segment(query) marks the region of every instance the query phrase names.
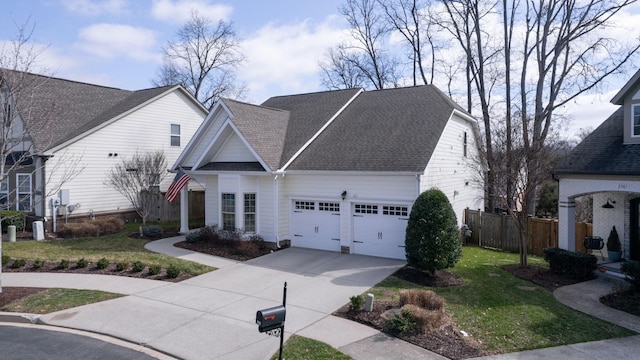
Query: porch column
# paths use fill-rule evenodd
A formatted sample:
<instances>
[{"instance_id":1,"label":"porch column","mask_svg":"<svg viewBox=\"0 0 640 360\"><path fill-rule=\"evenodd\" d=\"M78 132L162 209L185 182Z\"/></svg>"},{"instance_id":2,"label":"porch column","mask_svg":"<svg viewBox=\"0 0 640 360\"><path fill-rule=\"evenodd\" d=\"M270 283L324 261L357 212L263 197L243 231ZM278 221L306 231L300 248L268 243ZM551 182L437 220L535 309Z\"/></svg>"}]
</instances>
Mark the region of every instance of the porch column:
<instances>
[{"instance_id":1,"label":"porch column","mask_svg":"<svg viewBox=\"0 0 640 360\"><path fill-rule=\"evenodd\" d=\"M179 232L182 234L185 234L189 232L189 199L188 186L184 186L180 192L180 228Z\"/></svg>"},{"instance_id":2,"label":"porch column","mask_svg":"<svg viewBox=\"0 0 640 360\"><path fill-rule=\"evenodd\" d=\"M559 198L558 225L558 244L559 248L575 252L575 203L574 198Z\"/></svg>"}]
</instances>

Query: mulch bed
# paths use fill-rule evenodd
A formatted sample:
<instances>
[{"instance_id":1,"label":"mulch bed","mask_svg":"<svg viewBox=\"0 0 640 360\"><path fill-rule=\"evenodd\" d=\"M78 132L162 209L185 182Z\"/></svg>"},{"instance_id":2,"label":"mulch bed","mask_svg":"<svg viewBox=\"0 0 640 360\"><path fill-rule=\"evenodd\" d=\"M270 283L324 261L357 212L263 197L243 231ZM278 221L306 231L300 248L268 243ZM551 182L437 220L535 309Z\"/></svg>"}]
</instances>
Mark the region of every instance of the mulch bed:
<instances>
[{"instance_id":1,"label":"mulch bed","mask_svg":"<svg viewBox=\"0 0 640 360\"><path fill-rule=\"evenodd\" d=\"M480 343L473 338L465 335L459 330L454 322L447 315L447 321L441 326L426 333L419 332L392 334L405 341L437 353L451 359L463 359L482 356L488 354ZM392 276L423 286L434 287L443 287L458 286L464 284L463 279L447 271L437 271L433 277L427 273L408 266L405 266L395 272ZM349 303L333 314L373 327L381 331L386 332L383 314L391 309L398 308L398 304L384 301L376 301L371 312L360 311L356 312L349 311Z\"/></svg>"},{"instance_id":2,"label":"mulch bed","mask_svg":"<svg viewBox=\"0 0 640 360\"><path fill-rule=\"evenodd\" d=\"M191 243L186 241L178 242L173 246L211 255L222 257L239 261L245 261L273 252L274 250L267 247L256 249L257 252L250 254L245 253L240 249L238 247L238 241L226 241L220 240L213 242L202 241Z\"/></svg>"}]
</instances>

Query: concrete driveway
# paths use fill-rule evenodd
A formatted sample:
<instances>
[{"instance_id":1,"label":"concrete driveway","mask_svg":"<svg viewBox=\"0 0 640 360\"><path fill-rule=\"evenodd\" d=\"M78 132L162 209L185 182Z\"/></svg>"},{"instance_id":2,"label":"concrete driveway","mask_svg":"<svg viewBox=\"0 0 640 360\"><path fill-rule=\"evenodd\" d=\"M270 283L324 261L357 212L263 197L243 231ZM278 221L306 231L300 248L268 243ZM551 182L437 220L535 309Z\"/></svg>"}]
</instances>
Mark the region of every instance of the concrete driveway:
<instances>
[{"instance_id":1,"label":"concrete driveway","mask_svg":"<svg viewBox=\"0 0 640 360\"><path fill-rule=\"evenodd\" d=\"M283 285L287 283L287 310L285 330L286 335L316 331L337 333L341 336L356 336L341 328L342 322L330 319L330 314L349 301L350 296L362 293L404 265L403 261L298 248L289 248L243 263L232 263L216 271L181 282L138 292L126 297L49 314L40 318L45 323L108 334L151 347L174 356L187 359L268 359L279 347L278 339L258 332L254 317L257 310L279 305L282 301Z\"/></svg>"}]
</instances>

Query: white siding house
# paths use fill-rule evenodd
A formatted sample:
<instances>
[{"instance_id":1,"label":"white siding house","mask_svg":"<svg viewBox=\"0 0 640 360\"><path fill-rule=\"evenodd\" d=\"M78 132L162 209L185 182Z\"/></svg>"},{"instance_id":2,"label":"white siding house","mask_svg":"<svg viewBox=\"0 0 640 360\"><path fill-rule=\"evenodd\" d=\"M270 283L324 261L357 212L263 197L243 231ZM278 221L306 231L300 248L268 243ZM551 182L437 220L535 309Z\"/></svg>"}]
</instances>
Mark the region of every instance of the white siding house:
<instances>
[{"instance_id":1,"label":"white siding house","mask_svg":"<svg viewBox=\"0 0 640 360\"><path fill-rule=\"evenodd\" d=\"M640 94L640 71L638 71L615 96L611 102L620 106L615 112L577 146L558 165L555 170L555 175L559 182L559 247L570 250L576 250L575 240L575 198L585 195L593 195L593 235L601 237L606 241L614 225L619 235L622 246L622 258L628 260L640 260L640 160ZM606 245L603 254L608 255Z\"/></svg>"},{"instance_id":2,"label":"white siding house","mask_svg":"<svg viewBox=\"0 0 640 360\"><path fill-rule=\"evenodd\" d=\"M30 151L48 160L34 170L32 190L35 200L32 209L36 216L52 216L52 200L60 197L59 190L67 190L69 204L81 206L74 209L73 215L131 211L131 205L125 197L115 190L105 185L105 179L113 167L137 152L163 151L169 166L175 162L207 115L207 111L180 86L170 86L134 91L123 90L26 73L27 78L34 79L33 97L38 100L31 102L29 109L18 109L23 115L30 112L41 113L52 107L50 122L40 124L37 118L24 117L34 141ZM160 186L160 191L166 191L174 176L167 171L167 177ZM37 131L38 127L43 127L42 131Z\"/></svg>"},{"instance_id":3,"label":"white siding house","mask_svg":"<svg viewBox=\"0 0 640 360\"><path fill-rule=\"evenodd\" d=\"M407 221L413 202L422 191L436 186L448 196L461 224L464 207L478 208L482 206L482 189L471 185L472 170L467 159L477 156L478 135L475 120L433 86L416 87L366 92L360 89L324 92L271 98L259 106L223 99L214 108L174 166L182 169L201 183L206 183L206 222L227 229L261 234L267 241L291 240L292 246L404 259L404 240Z\"/></svg>"}]
</instances>

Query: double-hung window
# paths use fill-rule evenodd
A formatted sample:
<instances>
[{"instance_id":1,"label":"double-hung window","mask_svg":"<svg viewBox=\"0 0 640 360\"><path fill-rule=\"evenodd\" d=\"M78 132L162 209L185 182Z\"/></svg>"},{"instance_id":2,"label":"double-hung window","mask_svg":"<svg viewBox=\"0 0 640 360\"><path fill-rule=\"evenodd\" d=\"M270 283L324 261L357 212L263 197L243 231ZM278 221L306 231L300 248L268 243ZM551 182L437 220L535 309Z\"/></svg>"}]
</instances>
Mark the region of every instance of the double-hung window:
<instances>
[{"instance_id":1,"label":"double-hung window","mask_svg":"<svg viewBox=\"0 0 640 360\"><path fill-rule=\"evenodd\" d=\"M32 185L31 174L17 174L17 210L29 212L31 211L32 201Z\"/></svg>"},{"instance_id":2,"label":"double-hung window","mask_svg":"<svg viewBox=\"0 0 640 360\"><path fill-rule=\"evenodd\" d=\"M256 233L256 193L244 193L244 231L248 233Z\"/></svg>"},{"instance_id":3,"label":"double-hung window","mask_svg":"<svg viewBox=\"0 0 640 360\"><path fill-rule=\"evenodd\" d=\"M221 210L222 218L223 230L234 231L236 230L236 214L235 193L222 193L221 204Z\"/></svg>"},{"instance_id":4,"label":"double-hung window","mask_svg":"<svg viewBox=\"0 0 640 360\"><path fill-rule=\"evenodd\" d=\"M175 146L179 147L181 145L180 136L181 129L179 124L171 124L171 146Z\"/></svg>"}]
</instances>

